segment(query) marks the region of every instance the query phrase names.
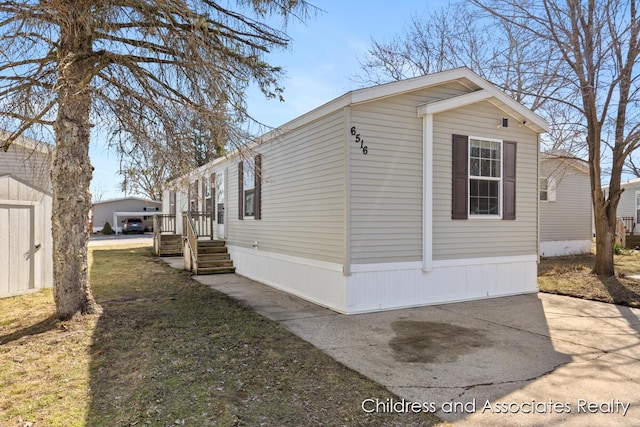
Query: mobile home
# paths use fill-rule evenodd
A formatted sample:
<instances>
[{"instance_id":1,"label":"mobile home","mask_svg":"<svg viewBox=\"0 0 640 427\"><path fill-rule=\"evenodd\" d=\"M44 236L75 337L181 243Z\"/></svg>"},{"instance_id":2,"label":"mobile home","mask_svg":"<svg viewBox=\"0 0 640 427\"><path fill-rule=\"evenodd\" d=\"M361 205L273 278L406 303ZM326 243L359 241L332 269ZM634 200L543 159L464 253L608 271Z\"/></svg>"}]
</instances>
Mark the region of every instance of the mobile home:
<instances>
[{"instance_id":1,"label":"mobile home","mask_svg":"<svg viewBox=\"0 0 640 427\"><path fill-rule=\"evenodd\" d=\"M167 185L163 197L163 214L175 220L174 233L188 232L185 266L197 265L198 246L189 239L224 241L236 273L347 314L525 293L537 291L539 135L547 130L548 123L465 67L408 80L352 91L295 119L228 156L216 160Z\"/></svg>"}]
</instances>

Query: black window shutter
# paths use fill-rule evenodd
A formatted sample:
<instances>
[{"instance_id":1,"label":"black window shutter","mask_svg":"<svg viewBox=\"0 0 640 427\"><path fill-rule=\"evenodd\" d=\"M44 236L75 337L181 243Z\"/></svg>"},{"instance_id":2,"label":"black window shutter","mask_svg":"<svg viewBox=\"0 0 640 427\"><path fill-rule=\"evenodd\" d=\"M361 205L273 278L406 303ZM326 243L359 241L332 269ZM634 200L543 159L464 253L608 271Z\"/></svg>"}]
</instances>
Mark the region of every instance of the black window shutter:
<instances>
[{"instance_id":1,"label":"black window shutter","mask_svg":"<svg viewBox=\"0 0 640 427\"><path fill-rule=\"evenodd\" d=\"M254 162L255 166L254 171L254 219L259 220L261 219L261 192L262 170L262 155L258 153L255 157Z\"/></svg>"},{"instance_id":2,"label":"black window shutter","mask_svg":"<svg viewBox=\"0 0 640 427\"><path fill-rule=\"evenodd\" d=\"M504 146L503 148L504 156L503 198L503 220L516 220L516 149L517 143L512 141L504 141Z\"/></svg>"},{"instance_id":3,"label":"black window shutter","mask_svg":"<svg viewBox=\"0 0 640 427\"><path fill-rule=\"evenodd\" d=\"M238 219L243 221L244 215L244 207L243 203L244 199L243 182L244 173L243 172L243 163L241 160L238 164Z\"/></svg>"},{"instance_id":4,"label":"black window shutter","mask_svg":"<svg viewBox=\"0 0 640 427\"><path fill-rule=\"evenodd\" d=\"M468 136L453 134L453 157L452 180L452 219L468 219Z\"/></svg>"}]
</instances>

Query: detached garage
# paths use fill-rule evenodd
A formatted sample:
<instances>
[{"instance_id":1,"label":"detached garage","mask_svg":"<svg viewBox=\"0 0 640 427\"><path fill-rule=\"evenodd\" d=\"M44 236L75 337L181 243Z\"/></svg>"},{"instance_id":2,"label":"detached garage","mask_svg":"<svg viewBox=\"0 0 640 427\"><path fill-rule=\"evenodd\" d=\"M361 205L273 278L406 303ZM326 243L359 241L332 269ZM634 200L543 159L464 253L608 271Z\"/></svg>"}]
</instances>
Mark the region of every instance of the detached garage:
<instances>
[{"instance_id":1,"label":"detached garage","mask_svg":"<svg viewBox=\"0 0 640 427\"><path fill-rule=\"evenodd\" d=\"M38 188L11 175L2 175L0 179L0 244L0 297L14 296L42 288L52 286L52 264L51 209L52 195L48 192Z\"/></svg>"}]
</instances>

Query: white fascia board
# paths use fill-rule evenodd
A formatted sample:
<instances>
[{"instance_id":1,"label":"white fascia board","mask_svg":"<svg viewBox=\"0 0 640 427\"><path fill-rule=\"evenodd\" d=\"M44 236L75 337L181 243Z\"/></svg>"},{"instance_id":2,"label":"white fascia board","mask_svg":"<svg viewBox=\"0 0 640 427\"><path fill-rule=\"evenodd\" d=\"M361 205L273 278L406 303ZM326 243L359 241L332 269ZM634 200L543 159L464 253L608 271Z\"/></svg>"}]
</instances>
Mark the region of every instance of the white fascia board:
<instances>
[{"instance_id":1,"label":"white fascia board","mask_svg":"<svg viewBox=\"0 0 640 427\"><path fill-rule=\"evenodd\" d=\"M527 121L526 126L538 133L548 132L549 124L545 120L518 102L508 96L495 86L468 68L463 67L447 71L432 74L402 81L385 84L369 88L361 89L351 93L351 103L356 104L363 103L416 90L438 85L457 80L465 79L478 86L482 91L486 91L491 95L483 99L497 98L495 99L503 104Z\"/></svg>"},{"instance_id":2,"label":"white fascia board","mask_svg":"<svg viewBox=\"0 0 640 427\"><path fill-rule=\"evenodd\" d=\"M351 99L353 92L349 92L310 111L290 121L267 133L257 138L258 144L268 142L276 138L280 135L284 134L325 116L341 109L353 103L352 99Z\"/></svg>"},{"instance_id":3,"label":"white fascia board","mask_svg":"<svg viewBox=\"0 0 640 427\"><path fill-rule=\"evenodd\" d=\"M490 92L492 96L509 107L528 121L527 126L539 133L548 132L549 126L548 122L529 109L505 94L505 93L489 82L470 70L465 68L468 73L465 77L482 88ZM530 126L535 124L535 127Z\"/></svg>"},{"instance_id":4,"label":"white fascia board","mask_svg":"<svg viewBox=\"0 0 640 427\"><path fill-rule=\"evenodd\" d=\"M256 138L255 140L247 142L243 148L237 148L231 152L208 163L171 181L170 180L164 188L174 186L183 182L189 181L200 176L207 170L212 169L223 164L231 161L232 159L237 158L241 155L242 150L251 150L261 145L269 143L283 135L345 107L351 105L351 92L350 92L300 116Z\"/></svg>"},{"instance_id":5,"label":"white fascia board","mask_svg":"<svg viewBox=\"0 0 640 427\"><path fill-rule=\"evenodd\" d=\"M493 96L486 90L483 89L469 93L421 105L418 106L418 116L424 116L430 114L435 114L473 104L490 98Z\"/></svg>"},{"instance_id":6,"label":"white fascia board","mask_svg":"<svg viewBox=\"0 0 640 427\"><path fill-rule=\"evenodd\" d=\"M357 90L352 93L352 103L356 104L396 95L431 86L439 85L447 82L469 77L471 75L478 76L469 69L464 67L413 78L401 81L384 84L368 88ZM479 84L475 81L473 81L481 87L486 86L487 82L480 78L484 84Z\"/></svg>"}]
</instances>

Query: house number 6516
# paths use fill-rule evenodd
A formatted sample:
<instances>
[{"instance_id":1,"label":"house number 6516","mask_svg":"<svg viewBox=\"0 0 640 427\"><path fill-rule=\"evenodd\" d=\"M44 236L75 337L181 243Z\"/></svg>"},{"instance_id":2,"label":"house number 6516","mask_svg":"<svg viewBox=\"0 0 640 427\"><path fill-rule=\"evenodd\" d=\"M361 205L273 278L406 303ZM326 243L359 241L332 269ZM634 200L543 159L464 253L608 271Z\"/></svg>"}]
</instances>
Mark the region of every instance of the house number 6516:
<instances>
[{"instance_id":1,"label":"house number 6516","mask_svg":"<svg viewBox=\"0 0 640 427\"><path fill-rule=\"evenodd\" d=\"M360 149L362 149L363 154L366 155L368 154L368 147L364 144L364 140L357 131L356 127L354 126L350 128L350 132L352 136L355 136L355 144L359 143L360 145Z\"/></svg>"}]
</instances>

